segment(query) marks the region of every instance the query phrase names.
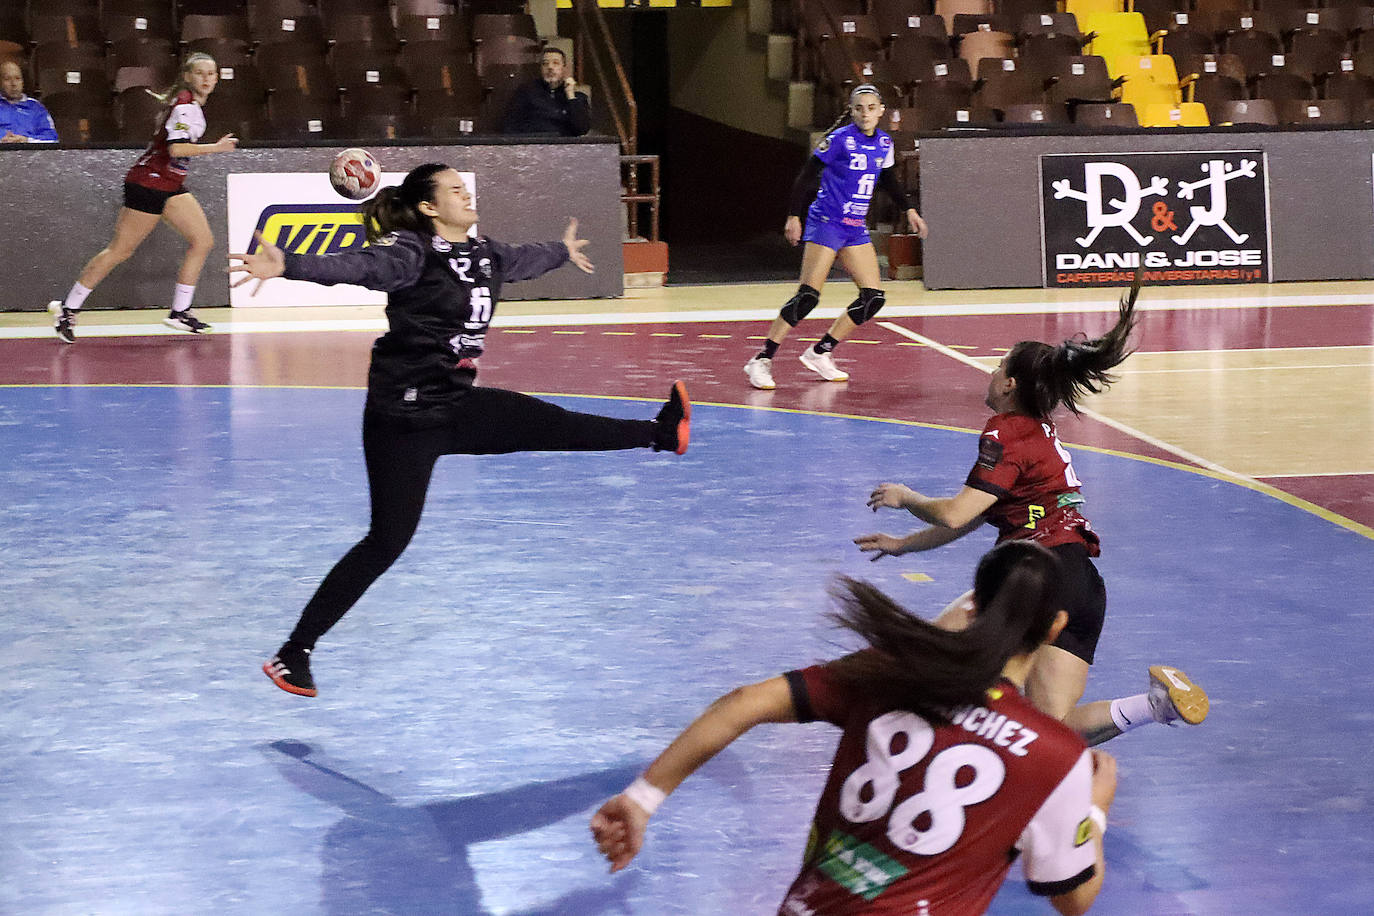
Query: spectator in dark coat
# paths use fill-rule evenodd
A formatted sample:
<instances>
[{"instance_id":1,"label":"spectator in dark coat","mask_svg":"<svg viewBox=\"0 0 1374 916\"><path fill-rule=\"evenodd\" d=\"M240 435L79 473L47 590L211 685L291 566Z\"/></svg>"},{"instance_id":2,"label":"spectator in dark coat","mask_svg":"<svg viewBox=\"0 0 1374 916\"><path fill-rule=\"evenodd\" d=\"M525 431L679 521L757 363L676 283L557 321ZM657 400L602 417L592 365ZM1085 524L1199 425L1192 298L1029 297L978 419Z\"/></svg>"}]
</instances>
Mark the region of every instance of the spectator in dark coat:
<instances>
[{"instance_id":1,"label":"spectator in dark coat","mask_svg":"<svg viewBox=\"0 0 1374 916\"><path fill-rule=\"evenodd\" d=\"M590 125L589 99L586 93L581 91L568 71L566 55L560 48L548 47L543 51L541 61L541 78L522 85L516 91L507 110L503 130L507 134L549 134L565 136L582 136L588 132Z\"/></svg>"}]
</instances>

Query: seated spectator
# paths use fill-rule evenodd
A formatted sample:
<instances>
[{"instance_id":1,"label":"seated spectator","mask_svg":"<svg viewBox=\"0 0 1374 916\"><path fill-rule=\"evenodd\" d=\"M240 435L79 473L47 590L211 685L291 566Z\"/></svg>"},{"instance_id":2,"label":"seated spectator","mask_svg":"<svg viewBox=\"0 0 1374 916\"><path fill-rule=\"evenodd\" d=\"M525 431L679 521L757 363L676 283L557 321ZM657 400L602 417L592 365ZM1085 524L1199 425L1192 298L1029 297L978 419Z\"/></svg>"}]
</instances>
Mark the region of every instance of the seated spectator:
<instances>
[{"instance_id":1,"label":"seated spectator","mask_svg":"<svg viewBox=\"0 0 1374 916\"><path fill-rule=\"evenodd\" d=\"M507 111L503 131L508 134L551 134L565 136L582 136L588 132L590 125L589 99L586 93L579 91L575 80L569 75L565 53L560 48L550 47L544 50L541 57L541 77L519 87L513 96Z\"/></svg>"},{"instance_id":2,"label":"seated spectator","mask_svg":"<svg viewBox=\"0 0 1374 916\"><path fill-rule=\"evenodd\" d=\"M0 61L0 143L22 143L33 142L56 143L59 138L53 121L44 104L24 94L23 71L19 64L11 60Z\"/></svg>"}]
</instances>

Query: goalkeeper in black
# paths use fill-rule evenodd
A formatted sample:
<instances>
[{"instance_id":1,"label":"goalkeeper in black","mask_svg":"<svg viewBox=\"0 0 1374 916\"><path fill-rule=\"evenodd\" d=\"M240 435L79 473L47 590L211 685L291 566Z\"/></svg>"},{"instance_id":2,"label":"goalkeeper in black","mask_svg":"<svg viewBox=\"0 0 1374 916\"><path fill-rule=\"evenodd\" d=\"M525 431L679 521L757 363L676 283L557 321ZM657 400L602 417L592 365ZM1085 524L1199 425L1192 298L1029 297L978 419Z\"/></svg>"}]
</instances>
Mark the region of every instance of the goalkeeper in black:
<instances>
[{"instance_id":1,"label":"goalkeeper in black","mask_svg":"<svg viewBox=\"0 0 1374 916\"><path fill-rule=\"evenodd\" d=\"M436 162L414 168L399 186L383 188L363 209L370 246L358 251L326 256L286 254L260 237L254 253L230 255L234 285L280 277L326 284L349 283L387 292L388 331L373 346L363 424L363 443L371 496L371 523L368 532L331 570L303 611L294 631L262 669L281 689L303 696L317 696L308 661L315 644L404 551L418 525L434 463L445 454L499 454L523 451L593 451L646 448L683 454L688 446L691 410L684 384L676 382L654 420L627 420L571 411L525 394L475 385L479 359L502 284L536 277L570 262L589 274L593 269L572 220L561 242L511 246L468 234L478 217L459 172Z\"/></svg>"}]
</instances>

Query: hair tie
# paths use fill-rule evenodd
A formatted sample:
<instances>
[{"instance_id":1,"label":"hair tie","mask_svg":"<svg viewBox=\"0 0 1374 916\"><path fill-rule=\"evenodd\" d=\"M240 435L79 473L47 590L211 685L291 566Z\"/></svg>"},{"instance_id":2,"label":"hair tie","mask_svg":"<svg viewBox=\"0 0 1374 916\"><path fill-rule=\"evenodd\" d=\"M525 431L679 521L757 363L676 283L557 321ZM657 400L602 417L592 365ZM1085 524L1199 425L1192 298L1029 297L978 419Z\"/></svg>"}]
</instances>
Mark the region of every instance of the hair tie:
<instances>
[{"instance_id":1,"label":"hair tie","mask_svg":"<svg viewBox=\"0 0 1374 916\"><path fill-rule=\"evenodd\" d=\"M881 93L875 85L869 83L865 83L856 87L851 93L849 99L849 104L853 105L860 94L872 94L876 96L881 104L882 100Z\"/></svg>"}]
</instances>

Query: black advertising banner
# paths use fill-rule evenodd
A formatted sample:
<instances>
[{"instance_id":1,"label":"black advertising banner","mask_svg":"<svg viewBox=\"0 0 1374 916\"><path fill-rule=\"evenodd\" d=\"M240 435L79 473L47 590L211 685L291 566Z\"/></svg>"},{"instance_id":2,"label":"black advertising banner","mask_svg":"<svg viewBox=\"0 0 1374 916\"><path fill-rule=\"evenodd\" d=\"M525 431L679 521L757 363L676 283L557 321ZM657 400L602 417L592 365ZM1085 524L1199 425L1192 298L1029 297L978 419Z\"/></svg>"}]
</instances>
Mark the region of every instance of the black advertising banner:
<instances>
[{"instance_id":1,"label":"black advertising banner","mask_svg":"<svg viewBox=\"0 0 1374 916\"><path fill-rule=\"evenodd\" d=\"M1047 154L1040 156L1044 282L1045 287L1117 286L1130 282L1137 265L1144 263L1146 283L1158 285L1268 282L1270 258L1266 162L1263 151L1179 152L1181 153Z\"/></svg>"}]
</instances>

